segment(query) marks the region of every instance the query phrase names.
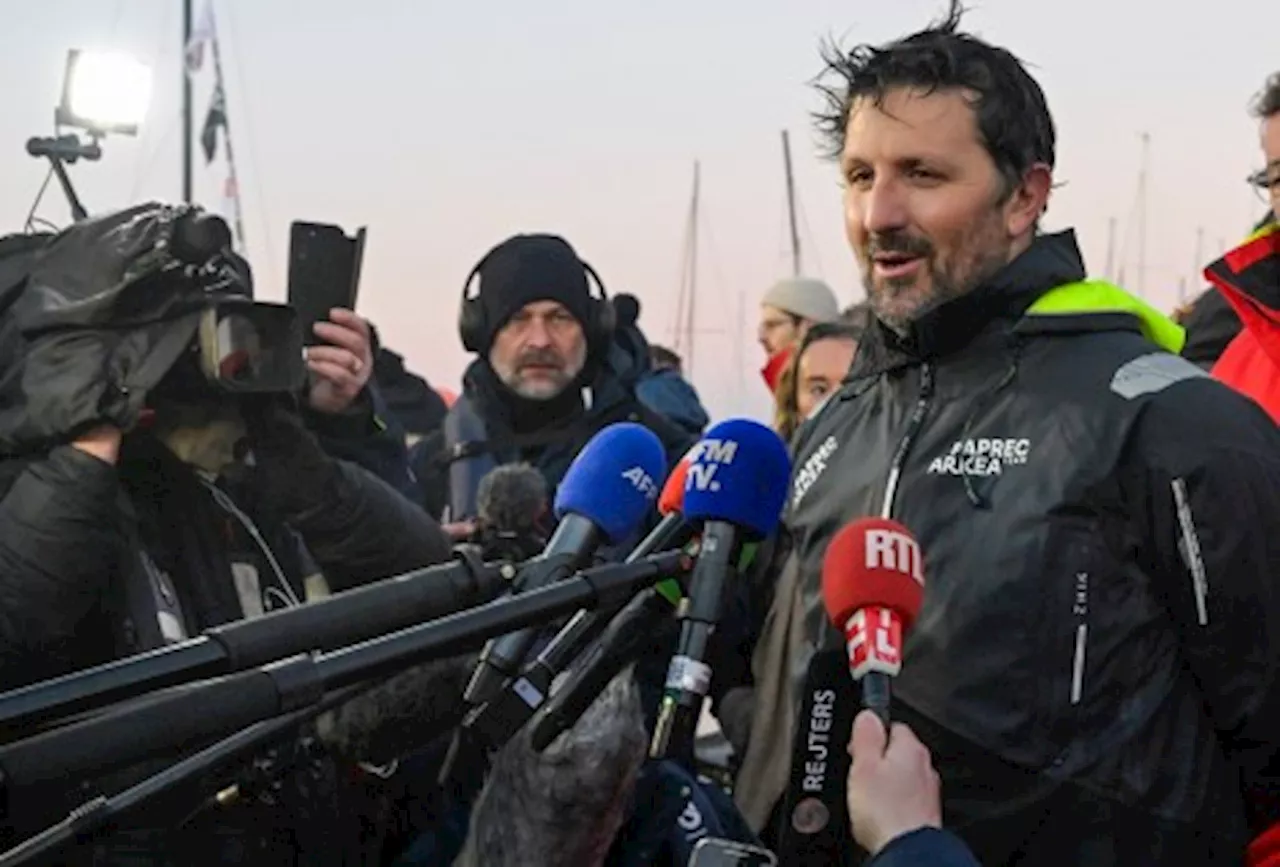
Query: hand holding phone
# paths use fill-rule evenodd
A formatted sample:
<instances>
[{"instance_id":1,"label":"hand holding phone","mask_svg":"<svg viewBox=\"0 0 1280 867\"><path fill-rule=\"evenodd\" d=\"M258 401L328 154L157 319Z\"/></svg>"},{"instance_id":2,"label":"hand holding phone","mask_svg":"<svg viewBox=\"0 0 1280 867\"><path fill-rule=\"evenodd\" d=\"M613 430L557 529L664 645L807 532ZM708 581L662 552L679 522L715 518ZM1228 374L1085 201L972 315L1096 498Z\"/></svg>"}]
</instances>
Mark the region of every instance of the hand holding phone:
<instances>
[{"instance_id":1,"label":"hand holding phone","mask_svg":"<svg viewBox=\"0 0 1280 867\"><path fill-rule=\"evenodd\" d=\"M314 325L330 320L330 312L333 308L355 311L367 229L362 227L350 238L342 228L334 225L296 221L291 226L288 283L288 302L297 312L305 346L324 342L317 336Z\"/></svg>"}]
</instances>

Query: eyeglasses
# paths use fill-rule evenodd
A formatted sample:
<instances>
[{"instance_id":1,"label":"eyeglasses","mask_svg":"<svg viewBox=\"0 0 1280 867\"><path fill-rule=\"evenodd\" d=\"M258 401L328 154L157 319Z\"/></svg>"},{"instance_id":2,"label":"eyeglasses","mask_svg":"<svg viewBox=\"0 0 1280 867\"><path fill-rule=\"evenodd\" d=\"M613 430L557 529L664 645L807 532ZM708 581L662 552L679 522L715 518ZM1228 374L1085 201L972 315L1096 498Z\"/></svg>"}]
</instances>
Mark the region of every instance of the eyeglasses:
<instances>
[{"instance_id":1,"label":"eyeglasses","mask_svg":"<svg viewBox=\"0 0 1280 867\"><path fill-rule=\"evenodd\" d=\"M1262 201L1269 204L1272 197L1277 196L1277 190L1280 190L1280 165L1273 164L1270 168L1258 170L1247 177L1247 182Z\"/></svg>"}]
</instances>

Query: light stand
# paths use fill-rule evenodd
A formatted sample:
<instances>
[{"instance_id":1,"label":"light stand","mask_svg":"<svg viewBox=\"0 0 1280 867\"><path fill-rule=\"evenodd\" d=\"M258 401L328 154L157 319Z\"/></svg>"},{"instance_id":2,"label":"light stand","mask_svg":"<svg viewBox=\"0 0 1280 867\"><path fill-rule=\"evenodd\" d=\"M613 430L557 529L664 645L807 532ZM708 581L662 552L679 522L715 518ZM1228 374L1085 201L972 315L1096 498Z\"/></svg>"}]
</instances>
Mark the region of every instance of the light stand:
<instances>
[{"instance_id":1,"label":"light stand","mask_svg":"<svg viewBox=\"0 0 1280 867\"><path fill-rule=\"evenodd\" d=\"M55 110L55 135L51 137L34 137L28 140L26 150L30 156L48 159L70 206L75 221L86 219L88 213L71 182L65 166L81 160L96 161L102 157L100 142L108 133L136 136L150 99L151 75L149 68L124 55L74 50L69 50L60 103ZM84 131L90 139L85 144L76 132L63 132L64 128Z\"/></svg>"}]
</instances>

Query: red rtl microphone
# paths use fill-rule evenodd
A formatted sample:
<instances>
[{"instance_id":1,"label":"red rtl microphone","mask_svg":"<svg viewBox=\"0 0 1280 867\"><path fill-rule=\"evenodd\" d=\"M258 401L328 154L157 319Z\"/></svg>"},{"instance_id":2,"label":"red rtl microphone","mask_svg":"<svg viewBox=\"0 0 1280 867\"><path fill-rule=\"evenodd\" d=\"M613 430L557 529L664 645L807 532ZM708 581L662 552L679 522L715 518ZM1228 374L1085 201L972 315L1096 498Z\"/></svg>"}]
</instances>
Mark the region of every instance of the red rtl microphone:
<instances>
[{"instance_id":1,"label":"red rtl microphone","mask_svg":"<svg viewBox=\"0 0 1280 867\"><path fill-rule=\"evenodd\" d=\"M845 525L830 542L824 558L822 574L823 601L831 622L845 635L851 676L863 686L863 706L874 711L888 727L891 690L889 680L901 671L903 640L918 614L923 598L923 558L919 544L903 525L888 519L862 518Z\"/></svg>"}]
</instances>

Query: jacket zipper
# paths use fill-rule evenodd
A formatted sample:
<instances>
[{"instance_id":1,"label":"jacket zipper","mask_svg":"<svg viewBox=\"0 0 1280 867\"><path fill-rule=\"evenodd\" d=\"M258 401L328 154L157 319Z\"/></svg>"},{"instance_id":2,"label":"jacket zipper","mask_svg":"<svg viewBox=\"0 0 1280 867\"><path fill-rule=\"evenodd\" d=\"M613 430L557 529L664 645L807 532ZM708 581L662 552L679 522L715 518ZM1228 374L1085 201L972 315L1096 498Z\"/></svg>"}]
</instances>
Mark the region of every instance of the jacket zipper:
<instances>
[{"instance_id":1,"label":"jacket zipper","mask_svg":"<svg viewBox=\"0 0 1280 867\"><path fill-rule=\"evenodd\" d=\"M932 400L934 387L934 369L928 362L921 366L919 396L897 448L887 476L881 512L881 518L891 519L904 464L923 424Z\"/></svg>"}]
</instances>

